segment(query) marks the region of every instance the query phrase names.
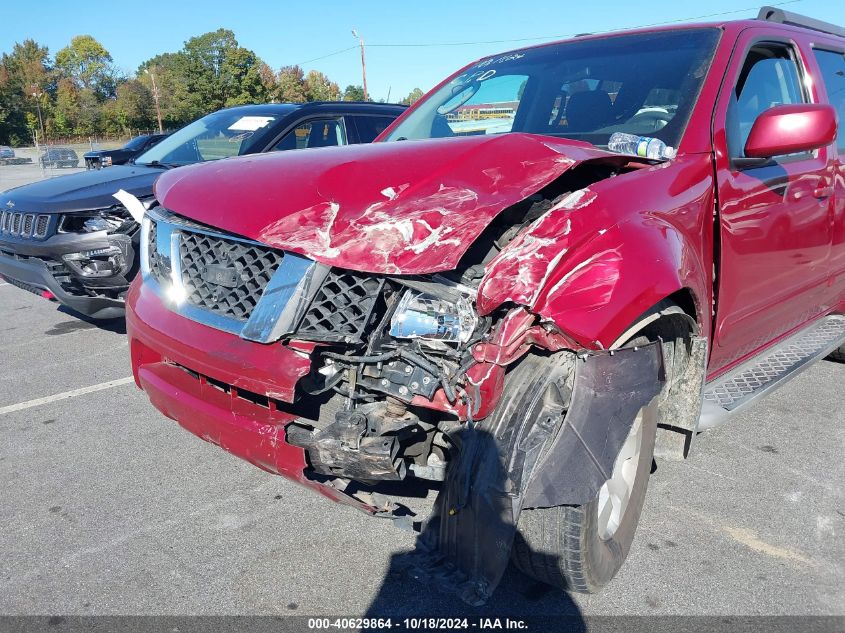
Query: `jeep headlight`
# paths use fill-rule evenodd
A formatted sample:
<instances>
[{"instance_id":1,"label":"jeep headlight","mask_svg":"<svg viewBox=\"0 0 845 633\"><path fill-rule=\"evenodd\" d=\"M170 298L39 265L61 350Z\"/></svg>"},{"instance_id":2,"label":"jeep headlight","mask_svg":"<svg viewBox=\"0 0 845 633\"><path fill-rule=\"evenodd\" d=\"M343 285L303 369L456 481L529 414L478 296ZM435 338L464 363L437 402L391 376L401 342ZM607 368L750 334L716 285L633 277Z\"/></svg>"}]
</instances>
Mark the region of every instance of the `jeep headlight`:
<instances>
[{"instance_id":1,"label":"jeep headlight","mask_svg":"<svg viewBox=\"0 0 845 633\"><path fill-rule=\"evenodd\" d=\"M401 299L391 319L390 335L395 338L415 338L464 343L468 341L476 327L478 319L469 299L463 296L454 302L425 293L412 290L407 290Z\"/></svg>"},{"instance_id":2,"label":"jeep headlight","mask_svg":"<svg viewBox=\"0 0 845 633\"><path fill-rule=\"evenodd\" d=\"M106 247L74 253L69 253L62 256L63 261L79 276L89 278L102 278L120 275L125 275L130 271L132 260L132 252L131 239L123 235L112 235L109 239L109 243Z\"/></svg>"}]
</instances>

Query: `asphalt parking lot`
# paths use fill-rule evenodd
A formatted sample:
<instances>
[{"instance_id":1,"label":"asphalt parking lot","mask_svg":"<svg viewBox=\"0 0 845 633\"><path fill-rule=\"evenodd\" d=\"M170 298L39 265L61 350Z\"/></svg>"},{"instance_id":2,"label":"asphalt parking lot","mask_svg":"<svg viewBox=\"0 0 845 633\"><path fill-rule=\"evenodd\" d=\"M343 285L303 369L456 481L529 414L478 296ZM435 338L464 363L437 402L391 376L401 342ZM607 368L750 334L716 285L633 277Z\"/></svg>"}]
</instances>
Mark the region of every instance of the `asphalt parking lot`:
<instances>
[{"instance_id":1,"label":"asphalt parking lot","mask_svg":"<svg viewBox=\"0 0 845 633\"><path fill-rule=\"evenodd\" d=\"M42 168L38 162L38 158L42 152L32 148L19 148L15 150L16 157L29 158L33 161L29 164L15 165L0 165L0 192L31 182L78 172L85 171L84 162L81 155L90 148L84 145L74 145L73 148L80 157L79 163L82 167ZM108 143L99 148L111 147L114 143Z\"/></svg>"},{"instance_id":2,"label":"asphalt parking lot","mask_svg":"<svg viewBox=\"0 0 845 633\"><path fill-rule=\"evenodd\" d=\"M845 445L845 365L821 362L730 425L699 436L694 453L685 464L661 463L652 479L638 535L623 571L603 593L591 597L571 596L548 589L509 569L492 603L478 610L396 573L396 556L413 548L414 535L329 501L279 477L269 475L192 436L158 413L127 378L130 374L127 342L120 322L94 326L40 298L6 284L0 286L0 508L0 614L329 614L342 616L628 614L845 614L845 467L842 456Z\"/></svg>"}]
</instances>

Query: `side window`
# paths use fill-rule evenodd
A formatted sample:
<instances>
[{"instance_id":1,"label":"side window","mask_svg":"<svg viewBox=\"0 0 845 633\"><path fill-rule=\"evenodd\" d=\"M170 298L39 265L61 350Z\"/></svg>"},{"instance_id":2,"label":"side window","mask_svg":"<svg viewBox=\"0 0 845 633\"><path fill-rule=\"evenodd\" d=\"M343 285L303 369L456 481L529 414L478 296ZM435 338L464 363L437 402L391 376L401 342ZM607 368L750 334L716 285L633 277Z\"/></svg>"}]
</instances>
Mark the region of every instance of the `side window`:
<instances>
[{"instance_id":1,"label":"side window","mask_svg":"<svg viewBox=\"0 0 845 633\"><path fill-rule=\"evenodd\" d=\"M837 138L838 152L845 155L845 55L835 52L816 49L815 54L827 92L829 102L837 111L839 123Z\"/></svg>"},{"instance_id":2,"label":"side window","mask_svg":"<svg viewBox=\"0 0 845 633\"><path fill-rule=\"evenodd\" d=\"M345 125L342 118L327 118L307 121L302 123L282 137L278 143L269 151L283 151L297 149L345 145L348 143Z\"/></svg>"},{"instance_id":3,"label":"side window","mask_svg":"<svg viewBox=\"0 0 845 633\"><path fill-rule=\"evenodd\" d=\"M358 132L359 142L364 143L370 143L393 122L393 118L381 116L365 116L357 116L347 117L353 119Z\"/></svg>"},{"instance_id":4,"label":"side window","mask_svg":"<svg viewBox=\"0 0 845 633\"><path fill-rule=\"evenodd\" d=\"M744 157L744 147L756 118L764 111L774 106L809 102L802 86L800 73L792 47L776 44L765 44L756 46L749 52L734 91L728 113L727 127L729 148L732 157Z\"/></svg>"}]
</instances>

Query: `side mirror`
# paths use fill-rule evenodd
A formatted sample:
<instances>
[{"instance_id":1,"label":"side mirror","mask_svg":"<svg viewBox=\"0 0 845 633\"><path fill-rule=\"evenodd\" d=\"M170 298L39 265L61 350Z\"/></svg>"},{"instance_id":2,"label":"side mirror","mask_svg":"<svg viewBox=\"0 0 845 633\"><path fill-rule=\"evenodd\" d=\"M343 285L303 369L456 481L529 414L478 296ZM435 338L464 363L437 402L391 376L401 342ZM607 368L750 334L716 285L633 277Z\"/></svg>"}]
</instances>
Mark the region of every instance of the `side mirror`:
<instances>
[{"instance_id":1,"label":"side mirror","mask_svg":"<svg viewBox=\"0 0 845 633\"><path fill-rule=\"evenodd\" d=\"M768 159L776 156L815 150L832 143L836 136L837 127L836 112L832 106L825 104L795 104L775 106L767 109L758 116L753 125L745 145L745 156L750 159Z\"/></svg>"}]
</instances>

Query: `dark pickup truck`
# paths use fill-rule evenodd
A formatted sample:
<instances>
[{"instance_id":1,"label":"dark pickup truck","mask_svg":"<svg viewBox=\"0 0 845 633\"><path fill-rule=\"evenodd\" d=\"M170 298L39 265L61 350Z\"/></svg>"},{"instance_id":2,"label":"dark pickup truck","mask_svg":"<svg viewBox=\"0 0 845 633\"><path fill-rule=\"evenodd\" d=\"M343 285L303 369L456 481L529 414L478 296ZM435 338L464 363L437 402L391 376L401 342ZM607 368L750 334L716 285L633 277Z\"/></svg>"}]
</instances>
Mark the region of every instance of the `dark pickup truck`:
<instances>
[{"instance_id":1,"label":"dark pickup truck","mask_svg":"<svg viewBox=\"0 0 845 633\"><path fill-rule=\"evenodd\" d=\"M154 146L169 135L166 134L149 134L135 137L129 140L123 147L107 150L93 150L84 154L83 158L87 169L98 169L115 165L125 164Z\"/></svg>"},{"instance_id":2,"label":"dark pickup truck","mask_svg":"<svg viewBox=\"0 0 845 633\"><path fill-rule=\"evenodd\" d=\"M112 196L121 189L135 196L148 208L155 204L152 184L165 171L187 165L248 154L370 142L406 108L400 105L346 102L317 102L301 104L242 105L212 113L182 128L136 158L132 164L74 174L29 184L0 193L0 276L17 286L55 300L82 314L97 319L115 318L124 315L124 295L138 270L139 226L125 207Z\"/></svg>"}]
</instances>

